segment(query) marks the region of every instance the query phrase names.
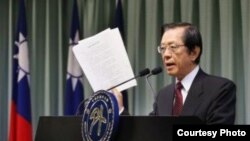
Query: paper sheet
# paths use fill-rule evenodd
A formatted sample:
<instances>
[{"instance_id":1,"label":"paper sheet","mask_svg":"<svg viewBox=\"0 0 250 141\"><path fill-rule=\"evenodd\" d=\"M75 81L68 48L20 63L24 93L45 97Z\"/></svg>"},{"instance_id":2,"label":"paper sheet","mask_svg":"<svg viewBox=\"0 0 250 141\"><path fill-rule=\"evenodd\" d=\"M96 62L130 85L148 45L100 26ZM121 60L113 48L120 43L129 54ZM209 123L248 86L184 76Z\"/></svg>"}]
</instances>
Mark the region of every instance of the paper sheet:
<instances>
[{"instance_id":1,"label":"paper sheet","mask_svg":"<svg viewBox=\"0 0 250 141\"><path fill-rule=\"evenodd\" d=\"M124 45L118 29L119 28L114 29L107 29L93 36L83 40L79 41L79 44L73 47L73 51L75 55L89 82L94 91L95 92L99 90L106 90L129 79L135 77L131 67ZM136 80L132 80L116 88L120 91L124 90L137 85Z\"/></svg>"}]
</instances>

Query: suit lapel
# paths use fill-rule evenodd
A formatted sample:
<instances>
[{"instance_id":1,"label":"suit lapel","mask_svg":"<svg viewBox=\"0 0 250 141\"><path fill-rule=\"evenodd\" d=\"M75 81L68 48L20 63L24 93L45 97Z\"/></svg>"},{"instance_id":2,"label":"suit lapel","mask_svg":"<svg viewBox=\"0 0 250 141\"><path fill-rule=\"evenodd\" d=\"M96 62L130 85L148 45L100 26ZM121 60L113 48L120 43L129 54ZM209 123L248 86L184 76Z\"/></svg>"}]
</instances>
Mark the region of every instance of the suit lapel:
<instances>
[{"instance_id":1,"label":"suit lapel","mask_svg":"<svg viewBox=\"0 0 250 141\"><path fill-rule=\"evenodd\" d=\"M168 94L164 95L167 97L163 99L167 100L166 101L166 103L164 107L165 107L164 110L165 108L164 113L164 115L172 115L173 104L174 94L174 89L175 85L173 83L170 87L170 88L166 93Z\"/></svg>"},{"instance_id":2,"label":"suit lapel","mask_svg":"<svg viewBox=\"0 0 250 141\"><path fill-rule=\"evenodd\" d=\"M200 69L198 73L193 82L189 91L183 107L183 111L182 111L181 115L193 115L196 110L199 106L201 104L202 100L200 99L202 94L203 94L203 78L205 77L205 73Z\"/></svg>"}]
</instances>

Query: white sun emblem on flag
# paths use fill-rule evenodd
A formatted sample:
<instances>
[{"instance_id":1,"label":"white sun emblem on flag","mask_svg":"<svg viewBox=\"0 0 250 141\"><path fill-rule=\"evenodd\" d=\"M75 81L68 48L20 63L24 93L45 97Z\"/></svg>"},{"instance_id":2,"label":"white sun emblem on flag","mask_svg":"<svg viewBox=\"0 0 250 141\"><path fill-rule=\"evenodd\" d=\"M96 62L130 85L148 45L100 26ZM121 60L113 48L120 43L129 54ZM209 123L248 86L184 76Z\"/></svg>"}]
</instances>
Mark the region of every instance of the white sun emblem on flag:
<instances>
[{"instance_id":1,"label":"white sun emblem on flag","mask_svg":"<svg viewBox=\"0 0 250 141\"><path fill-rule=\"evenodd\" d=\"M18 59L18 81L20 81L25 75L29 75L29 68L28 51L28 47L26 38L25 38L21 32L19 34L19 41L16 41L15 44L19 49L18 54L15 54L13 57L16 59Z\"/></svg>"}]
</instances>

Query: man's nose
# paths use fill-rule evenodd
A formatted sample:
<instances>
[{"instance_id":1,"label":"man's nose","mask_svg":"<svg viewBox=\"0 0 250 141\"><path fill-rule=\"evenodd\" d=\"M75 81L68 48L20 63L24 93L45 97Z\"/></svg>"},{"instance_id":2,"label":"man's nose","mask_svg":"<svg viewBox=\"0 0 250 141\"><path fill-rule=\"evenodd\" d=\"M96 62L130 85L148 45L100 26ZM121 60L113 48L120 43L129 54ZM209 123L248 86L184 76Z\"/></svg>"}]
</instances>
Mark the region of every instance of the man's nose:
<instances>
[{"instance_id":1,"label":"man's nose","mask_svg":"<svg viewBox=\"0 0 250 141\"><path fill-rule=\"evenodd\" d=\"M163 54L163 57L167 59L168 59L172 57L172 52L169 50L167 48Z\"/></svg>"}]
</instances>

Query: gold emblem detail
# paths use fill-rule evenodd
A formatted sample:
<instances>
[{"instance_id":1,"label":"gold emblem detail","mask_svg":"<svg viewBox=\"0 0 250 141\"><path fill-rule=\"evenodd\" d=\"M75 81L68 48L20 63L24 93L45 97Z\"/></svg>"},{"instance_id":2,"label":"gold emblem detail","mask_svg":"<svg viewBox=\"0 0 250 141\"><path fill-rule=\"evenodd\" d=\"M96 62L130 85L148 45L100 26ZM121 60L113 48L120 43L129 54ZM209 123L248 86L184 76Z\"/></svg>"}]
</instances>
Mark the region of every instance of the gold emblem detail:
<instances>
[{"instance_id":1,"label":"gold emblem detail","mask_svg":"<svg viewBox=\"0 0 250 141\"><path fill-rule=\"evenodd\" d=\"M91 112L90 119L91 120L92 120L90 128L90 134L93 132L93 130L92 132L94 126L97 124L98 124L97 133L98 136L100 136L101 132L101 127L103 122L104 124L108 122L107 121L105 117L103 115L103 107L101 104L99 109L98 107L94 108L95 109Z\"/></svg>"}]
</instances>

